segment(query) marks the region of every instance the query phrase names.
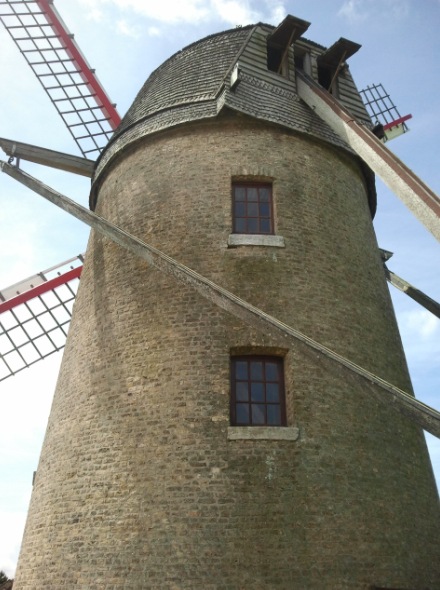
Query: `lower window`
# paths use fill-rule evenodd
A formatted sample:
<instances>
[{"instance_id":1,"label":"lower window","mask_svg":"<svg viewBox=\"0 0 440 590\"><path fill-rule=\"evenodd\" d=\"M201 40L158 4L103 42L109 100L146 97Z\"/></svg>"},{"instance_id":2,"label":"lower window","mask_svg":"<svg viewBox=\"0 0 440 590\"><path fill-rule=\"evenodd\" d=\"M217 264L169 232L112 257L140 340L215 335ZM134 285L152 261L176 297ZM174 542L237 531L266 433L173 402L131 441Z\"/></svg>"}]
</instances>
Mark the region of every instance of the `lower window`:
<instances>
[{"instance_id":1,"label":"lower window","mask_svg":"<svg viewBox=\"0 0 440 590\"><path fill-rule=\"evenodd\" d=\"M242 183L232 183L233 210L233 234L256 234L267 235L274 234L273 212L272 199L272 185L265 183L256 183L252 184Z\"/></svg>"},{"instance_id":2,"label":"lower window","mask_svg":"<svg viewBox=\"0 0 440 590\"><path fill-rule=\"evenodd\" d=\"M236 426L286 426L286 419L284 383L283 359L278 357L262 356L237 356L231 358L231 425Z\"/></svg>"}]
</instances>

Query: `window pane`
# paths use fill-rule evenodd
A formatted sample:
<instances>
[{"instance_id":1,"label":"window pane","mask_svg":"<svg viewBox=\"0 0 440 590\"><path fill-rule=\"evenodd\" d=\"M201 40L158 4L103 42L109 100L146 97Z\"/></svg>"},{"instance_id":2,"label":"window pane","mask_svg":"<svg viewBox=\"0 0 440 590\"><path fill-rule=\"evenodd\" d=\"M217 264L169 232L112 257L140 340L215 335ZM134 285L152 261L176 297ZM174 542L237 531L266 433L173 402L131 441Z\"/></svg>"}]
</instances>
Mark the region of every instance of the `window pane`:
<instances>
[{"instance_id":1,"label":"window pane","mask_svg":"<svg viewBox=\"0 0 440 590\"><path fill-rule=\"evenodd\" d=\"M247 206L247 216L250 217L258 217L258 203L248 203Z\"/></svg>"},{"instance_id":2,"label":"window pane","mask_svg":"<svg viewBox=\"0 0 440 590\"><path fill-rule=\"evenodd\" d=\"M236 379L243 380L247 380L248 378L248 363L245 361L236 361L235 364L235 375Z\"/></svg>"},{"instance_id":3,"label":"window pane","mask_svg":"<svg viewBox=\"0 0 440 590\"><path fill-rule=\"evenodd\" d=\"M245 382L236 382L236 400L239 401L248 401L249 394L248 391L248 383L247 381Z\"/></svg>"},{"instance_id":4,"label":"window pane","mask_svg":"<svg viewBox=\"0 0 440 590\"><path fill-rule=\"evenodd\" d=\"M261 202L270 202L270 188L268 187L261 187L259 193L259 197Z\"/></svg>"},{"instance_id":5,"label":"window pane","mask_svg":"<svg viewBox=\"0 0 440 590\"><path fill-rule=\"evenodd\" d=\"M257 188L253 187L249 187L247 190L247 200L250 201L257 201L258 199L258 192Z\"/></svg>"},{"instance_id":6,"label":"window pane","mask_svg":"<svg viewBox=\"0 0 440 590\"><path fill-rule=\"evenodd\" d=\"M238 403L237 405L236 403L236 423L239 424L248 424L250 423L249 418L249 405L247 404L242 404Z\"/></svg>"},{"instance_id":7,"label":"window pane","mask_svg":"<svg viewBox=\"0 0 440 590\"><path fill-rule=\"evenodd\" d=\"M251 398L252 402L264 402L264 387L263 383L251 383Z\"/></svg>"},{"instance_id":8,"label":"window pane","mask_svg":"<svg viewBox=\"0 0 440 590\"><path fill-rule=\"evenodd\" d=\"M263 233L267 234L271 232L270 224L270 220L268 219L260 219L260 232Z\"/></svg>"},{"instance_id":9,"label":"window pane","mask_svg":"<svg viewBox=\"0 0 440 590\"><path fill-rule=\"evenodd\" d=\"M236 202L234 208L234 213L236 217L242 217L246 216L246 206L244 202Z\"/></svg>"},{"instance_id":10,"label":"window pane","mask_svg":"<svg viewBox=\"0 0 440 590\"><path fill-rule=\"evenodd\" d=\"M246 192L245 187L235 186L234 189L234 196L236 201L244 201L246 196Z\"/></svg>"},{"instance_id":11,"label":"window pane","mask_svg":"<svg viewBox=\"0 0 440 590\"><path fill-rule=\"evenodd\" d=\"M252 404L252 424L255 425L261 425L266 423L265 416L265 405L263 404Z\"/></svg>"},{"instance_id":12,"label":"window pane","mask_svg":"<svg viewBox=\"0 0 440 590\"><path fill-rule=\"evenodd\" d=\"M267 383L266 386L266 401L274 403L275 402L279 402L279 389L278 384L274 383Z\"/></svg>"},{"instance_id":13,"label":"window pane","mask_svg":"<svg viewBox=\"0 0 440 590\"><path fill-rule=\"evenodd\" d=\"M238 426L280 426L285 424L284 389L282 374L283 360L272 356L245 356L231 357L231 412L233 423Z\"/></svg>"},{"instance_id":14,"label":"window pane","mask_svg":"<svg viewBox=\"0 0 440 590\"><path fill-rule=\"evenodd\" d=\"M254 218L249 218L247 221L247 229L248 229L247 233L253 233L251 234L258 233L258 219Z\"/></svg>"},{"instance_id":15,"label":"window pane","mask_svg":"<svg viewBox=\"0 0 440 590\"><path fill-rule=\"evenodd\" d=\"M266 381L277 381L279 380L278 373L278 364L276 363L270 362L266 362L265 367L265 373Z\"/></svg>"},{"instance_id":16,"label":"window pane","mask_svg":"<svg viewBox=\"0 0 440 590\"><path fill-rule=\"evenodd\" d=\"M269 203L260 203L259 206L259 215L262 217L269 217L270 215L270 207Z\"/></svg>"},{"instance_id":17,"label":"window pane","mask_svg":"<svg viewBox=\"0 0 440 590\"><path fill-rule=\"evenodd\" d=\"M240 218L236 218L234 221L234 231L237 233L246 233L246 219Z\"/></svg>"},{"instance_id":18,"label":"window pane","mask_svg":"<svg viewBox=\"0 0 440 590\"><path fill-rule=\"evenodd\" d=\"M270 425L281 425L281 417L280 406L278 405L267 405L267 424Z\"/></svg>"},{"instance_id":19,"label":"window pane","mask_svg":"<svg viewBox=\"0 0 440 590\"><path fill-rule=\"evenodd\" d=\"M260 361L254 361L252 362L251 363L251 379L255 381L263 381L263 363Z\"/></svg>"},{"instance_id":20,"label":"window pane","mask_svg":"<svg viewBox=\"0 0 440 590\"><path fill-rule=\"evenodd\" d=\"M265 235L272 234L274 225L272 217L272 187L269 185L259 185L257 182L254 186L243 184L233 185L233 232L245 234L261 234Z\"/></svg>"}]
</instances>

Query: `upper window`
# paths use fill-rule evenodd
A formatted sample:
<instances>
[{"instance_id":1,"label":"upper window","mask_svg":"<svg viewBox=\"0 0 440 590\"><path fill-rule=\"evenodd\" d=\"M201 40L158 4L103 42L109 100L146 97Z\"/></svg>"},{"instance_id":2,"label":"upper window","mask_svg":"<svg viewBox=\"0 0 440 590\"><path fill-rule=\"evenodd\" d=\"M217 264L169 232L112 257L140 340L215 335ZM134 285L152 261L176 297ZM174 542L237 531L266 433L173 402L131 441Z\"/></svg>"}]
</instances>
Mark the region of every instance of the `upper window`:
<instances>
[{"instance_id":1,"label":"upper window","mask_svg":"<svg viewBox=\"0 0 440 590\"><path fill-rule=\"evenodd\" d=\"M260 356L238 356L231 358L231 424L237 426L286 426L286 421L283 366L283 361L280 357Z\"/></svg>"},{"instance_id":2,"label":"upper window","mask_svg":"<svg viewBox=\"0 0 440 590\"><path fill-rule=\"evenodd\" d=\"M288 55L287 51L279 47L267 43L267 65L268 69L284 76L284 77L288 77L289 70L288 67Z\"/></svg>"},{"instance_id":3,"label":"upper window","mask_svg":"<svg viewBox=\"0 0 440 590\"><path fill-rule=\"evenodd\" d=\"M232 185L233 215L233 232L240 234L274 234L272 194L272 186L269 184L253 184L235 183Z\"/></svg>"},{"instance_id":4,"label":"upper window","mask_svg":"<svg viewBox=\"0 0 440 590\"><path fill-rule=\"evenodd\" d=\"M336 70L324 64L325 65L318 63L318 81L321 86L329 92L336 96L337 96L337 81Z\"/></svg>"},{"instance_id":5,"label":"upper window","mask_svg":"<svg viewBox=\"0 0 440 590\"><path fill-rule=\"evenodd\" d=\"M303 71L310 76L312 75L311 64L311 58L310 53L301 47L295 46L294 49L294 64L296 69Z\"/></svg>"}]
</instances>

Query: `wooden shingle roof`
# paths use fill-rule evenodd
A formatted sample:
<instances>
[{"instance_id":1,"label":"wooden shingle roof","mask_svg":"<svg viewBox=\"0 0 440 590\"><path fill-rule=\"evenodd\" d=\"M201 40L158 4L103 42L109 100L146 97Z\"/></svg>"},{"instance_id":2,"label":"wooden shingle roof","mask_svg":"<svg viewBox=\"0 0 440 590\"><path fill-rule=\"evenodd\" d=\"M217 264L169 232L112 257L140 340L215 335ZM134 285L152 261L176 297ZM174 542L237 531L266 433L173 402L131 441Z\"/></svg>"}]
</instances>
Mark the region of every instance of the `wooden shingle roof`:
<instances>
[{"instance_id":1,"label":"wooden shingle roof","mask_svg":"<svg viewBox=\"0 0 440 590\"><path fill-rule=\"evenodd\" d=\"M209 36L186 47L172 56L151 74L139 92L132 105L123 119L117 133L123 132L126 128L152 114L179 105L214 99L229 67L248 36L253 26L248 26Z\"/></svg>"},{"instance_id":2,"label":"wooden shingle roof","mask_svg":"<svg viewBox=\"0 0 440 590\"><path fill-rule=\"evenodd\" d=\"M216 118L224 108L295 131L308 134L346 150L351 151L342 139L299 99L296 90L294 55L296 44L288 52L288 76L280 75L268 67L267 39L276 28L271 25L259 23L216 33L189 45L169 58L151 74L142 87L114 135L98 160L94 176L90 205L94 209L104 169L129 146L149 135L187 123ZM369 118L349 72L346 68L340 82L341 100L358 120L365 124L369 124ZM298 50L308 52L314 65L326 48L301 37L298 41ZM239 85L231 85L231 72L238 65L239 75Z\"/></svg>"}]
</instances>

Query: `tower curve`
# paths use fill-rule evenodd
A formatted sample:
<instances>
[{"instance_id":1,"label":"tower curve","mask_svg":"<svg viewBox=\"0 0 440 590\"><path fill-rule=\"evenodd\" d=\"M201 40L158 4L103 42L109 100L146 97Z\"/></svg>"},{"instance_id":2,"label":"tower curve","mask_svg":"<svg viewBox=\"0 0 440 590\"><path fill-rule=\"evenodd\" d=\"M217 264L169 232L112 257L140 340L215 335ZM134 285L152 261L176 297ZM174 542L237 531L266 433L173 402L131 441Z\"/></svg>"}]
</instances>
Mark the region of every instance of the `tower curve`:
<instances>
[{"instance_id":1,"label":"tower curve","mask_svg":"<svg viewBox=\"0 0 440 590\"><path fill-rule=\"evenodd\" d=\"M106 588L214 590L265 589L439 588L438 499L422 429L370 395L358 378L269 332L259 332L96 234L92 233L37 474L15 583L17 588ZM100 215L268 313L401 388L412 389L372 224L376 198L371 174L347 145L296 96L295 65L322 79L325 48L299 37L290 45L291 31L261 24L216 34L181 50L150 76L97 164L90 204ZM369 123L347 66L342 63L333 88L361 122Z\"/></svg>"}]
</instances>

